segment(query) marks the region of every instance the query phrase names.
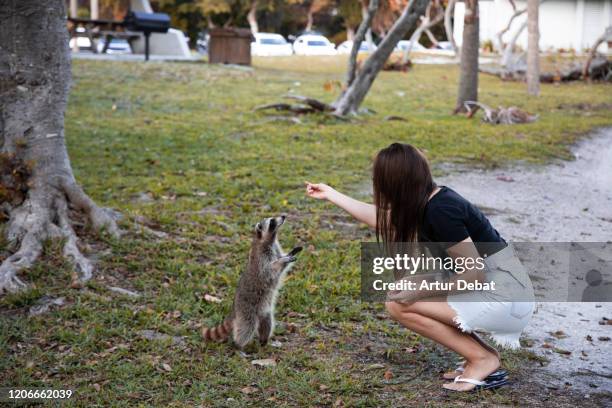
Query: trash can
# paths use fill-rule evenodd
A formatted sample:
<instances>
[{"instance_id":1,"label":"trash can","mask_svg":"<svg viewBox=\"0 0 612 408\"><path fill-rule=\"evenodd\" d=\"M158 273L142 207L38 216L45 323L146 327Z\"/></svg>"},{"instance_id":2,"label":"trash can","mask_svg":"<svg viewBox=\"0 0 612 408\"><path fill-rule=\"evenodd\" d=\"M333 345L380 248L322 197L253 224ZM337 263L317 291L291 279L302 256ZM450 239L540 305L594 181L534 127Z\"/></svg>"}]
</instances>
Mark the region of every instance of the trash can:
<instances>
[{"instance_id":1,"label":"trash can","mask_svg":"<svg viewBox=\"0 0 612 408\"><path fill-rule=\"evenodd\" d=\"M249 29L233 28L215 28L210 30L209 55L209 63L237 64L244 65L251 65L251 42L255 39Z\"/></svg>"}]
</instances>

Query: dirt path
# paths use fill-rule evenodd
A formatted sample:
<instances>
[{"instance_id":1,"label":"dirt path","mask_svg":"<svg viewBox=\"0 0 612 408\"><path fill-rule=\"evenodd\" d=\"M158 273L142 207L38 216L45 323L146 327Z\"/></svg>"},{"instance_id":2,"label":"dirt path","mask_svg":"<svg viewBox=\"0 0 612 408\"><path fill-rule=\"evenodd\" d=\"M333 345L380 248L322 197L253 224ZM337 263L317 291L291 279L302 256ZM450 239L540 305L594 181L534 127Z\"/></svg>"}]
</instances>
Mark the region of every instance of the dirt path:
<instances>
[{"instance_id":1,"label":"dirt path","mask_svg":"<svg viewBox=\"0 0 612 408\"><path fill-rule=\"evenodd\" d=\"M448 185L482 208L505 238L512 241L545 242L590 241L606 242L612 240L612 127L595 132L574 148L575 161L557 163L543 167L513 167L502 170L478 171L464 169L438 179L439 184ZM536 369L537 376L552 388L569 388L586 396L591 393L612 393L612 342L604 340L612 336L612 325L599 325L602 318L612 318L612 303L558 303L548 302L538 304L538 309L525 334L533 340L532 350L550 360L546 367ZM562 329L567 337L558 338L550 334ZM570 356L553 352L554 348L570 351ZM543 349L544 342L553 347Z\"/></svg>"}]
</instances>

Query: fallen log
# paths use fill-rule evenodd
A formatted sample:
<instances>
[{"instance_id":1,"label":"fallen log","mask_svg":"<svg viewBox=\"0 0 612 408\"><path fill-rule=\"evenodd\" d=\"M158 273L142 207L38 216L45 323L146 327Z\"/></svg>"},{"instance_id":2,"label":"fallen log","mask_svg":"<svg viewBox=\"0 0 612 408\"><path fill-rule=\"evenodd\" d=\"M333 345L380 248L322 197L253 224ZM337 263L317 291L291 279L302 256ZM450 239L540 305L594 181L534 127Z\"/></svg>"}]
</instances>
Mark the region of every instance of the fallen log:
<instances>
[{"instance_id":1,"label":"fallen log","mask_svg":"<svg viewBox=\"0 0 612 408\"><path fill-rule=\"evenodd\" d=\"M553 83L574 81L584 79L584 68L579 64L574 64L569 68L558 70L554 72L544 72L540 74L540 83ZM605 58L599 58L591 63L588 69L588 78L595 80L612 81L612 61ZM523 69L510 70L500 67L483 66L479 68L480 72L491 75L496 76L505 81L525 81L527 72Z\"/></svg>"}]
</instances>

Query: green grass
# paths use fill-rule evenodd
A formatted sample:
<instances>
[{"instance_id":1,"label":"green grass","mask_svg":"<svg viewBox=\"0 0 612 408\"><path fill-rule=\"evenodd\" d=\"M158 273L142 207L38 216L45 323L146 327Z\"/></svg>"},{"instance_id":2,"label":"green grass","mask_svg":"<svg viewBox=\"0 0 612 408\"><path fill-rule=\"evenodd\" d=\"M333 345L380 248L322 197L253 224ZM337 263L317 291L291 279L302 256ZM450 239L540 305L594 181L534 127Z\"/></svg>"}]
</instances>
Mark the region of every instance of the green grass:
<instances>
[{"instance_id":1,"label":"green grass","mask_svg":"<svg viewBox=\"0 0 612 408\"><path fill-rule=\"evenodd\" d=\"M96 277L82 290L69 289L70 267L61 257L58 243L48 243L43 261L23 276L33 287L28 292L0 298L0 385L71 387L77 390L74 406L278 406L344 406L469 405L483 399L491 404L525 405L543 398L527 378L514 388L477 396L448 396L441 392L438 372L453 365L454 357L386 319L382 307L359 302L359 241L373 238L368 230L347 224L350 220L336 208L304 197L303 180L322 181L366 199L363 189L370 177L371 158L379 149L395 141L409 142L426 150L433 163L452 162L491 166L517 161L539 163L568 156L568 146L591 128L610 124L611 86L582 84L544 85L540 98L527 98L524 85L481 75L480 100L491 105L515 105L541 116L535 124L495 127L449 114L454 104L458 71L455 67L417 66L408 73L382 73L363 105L377 112L345 122L314 115L296 124L251 111L257 105L278 101L289 91L332 101L339 90L332 85L343 78L344 62L339 58L283 59L256 59L254 71L195 64L94 62L74 62L74 84L66 117L67 140L76 178L98 203L121 210L126 235L119 241L86 232L87 251L98 256ZM287 247L299 243L306 247L282 291L277 310L279 348L268 347L244 357L225 344L201 344L198 326L218 323L229 310L233 291L248 252L250 228L262 217L281 213L290 215L280 239ZM27 309L45 294L66 297L66 304L38 317L27 318ZM517 377L529 364L530 353L506 354L506 365ZM146 329L184 338L184 345L143 339L138 332ZM132 299L108 291L108 285L139 291L143 297ZM276 368L257 369L249 361L270 356L278 361ZM134 220L169 235L161 238L139 233ZM221 304L204 302L205 293L224 299ZM383 121L386 115L404 116L407 122ZM558 405L575 403L557 395ZM387 369L394 374L390 380L382 375ZM136 199L147 192L149 201Z\"/></svg>"}]
</instances>

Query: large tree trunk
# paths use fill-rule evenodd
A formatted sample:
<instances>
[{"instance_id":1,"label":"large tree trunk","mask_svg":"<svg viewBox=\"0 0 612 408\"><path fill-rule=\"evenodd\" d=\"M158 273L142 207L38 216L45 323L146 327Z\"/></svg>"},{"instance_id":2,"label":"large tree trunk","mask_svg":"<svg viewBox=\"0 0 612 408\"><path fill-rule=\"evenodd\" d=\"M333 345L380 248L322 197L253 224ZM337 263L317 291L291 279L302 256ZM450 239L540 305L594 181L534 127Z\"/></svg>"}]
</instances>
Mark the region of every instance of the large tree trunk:
<instances>
[{"instance_id":1,"label":"large tree trunk","mask_svg":"<svg viewBox=\"0 0 612 408\"><path fill-rule=\"evenodd\" d=\"M370 30L372 20L378 8L379 0L370 0L367 10L362 21L359 26L354 38L352 48L349 56L346 79L346 90L351 85L355 77L357 68L357 59L359 50L368 30Z\"/></svg>"},{"instance_id":2,"label":"large tree trunk","mask_svg":"<svg viewBox=\"0 0 612 408\"><path fill-rule=\"evenodd\" d=\"M252 0L247 16L247 20L249 24L252 33L254 34L258 33L257 11L258 5L258 0Z\"/></svg>"},{"instance_id":3,"label":"large tree trunk","mask_svg":"<svg viewBox=\"0 0 612 408\"><path fill-rule=\"evenodd\" d=\"M334 104L336 115L345 115L351 113L356 113L360 105L363 101L377 75L393 51L398 42L414 27L419 17L424 14L430 0L411 0L378 47L369 57L365 62L354 80L346 91L339 98Z\"/></svg>"},{"instance_id":4,"label":"large tree trunk","mask_svg":"<svg viewBox=\"0 0 612 408\"><path fill-rule=\"evenodd\" d=\"M464 19L463 42L461 49L460 76L457 100L454 113L465 112L467 108L463 105L467 101L477 101L478 95L478 68L479 46L479 23L478 0L465 0L465 14Z\"/></svg>"},{"instance_id":5,"label":"large tree trunk","mask_svg":"<svg viewBox=\"0 0 612 408\"><path fill-rule=\"evenodd\" d=\"M527 64L527 79L528 93L531 95L538 96L540 92L540 75L539 52L539 0L528 0L527 6L528 26L528 41Z\"/></svg>"},{"instance_id":6,"label":"large tree trunk","mask_svg":"<svg viewBox=\"0 0 612 408\"><path fill-rule=\"evenodd\" d=\"M66 148L64 134L64 116L70 84L71 72L64 0L21 0L0 3L0 106L0 154L4 158L10 157L13 162L28 163L31 174L27 184L27 191L22 200L4 200L0 204L7 220L5 231L13 253L0 264L0 291L16 291L26 286L16 275L20 270L30 267L41 253L43 239L64 239L63 255L74 265L73 285L91 278L93 268L91 263L79 250L77 237L72 227L71 215L75 215L74 210L80 210L87 215L95 228L105 228L113 234L119 234L115 222L109 213L98 207L81 189L74 178ZM0 178L3 182L11 177L11 169L5 169Z\"/></svg>"}]
</instances>

